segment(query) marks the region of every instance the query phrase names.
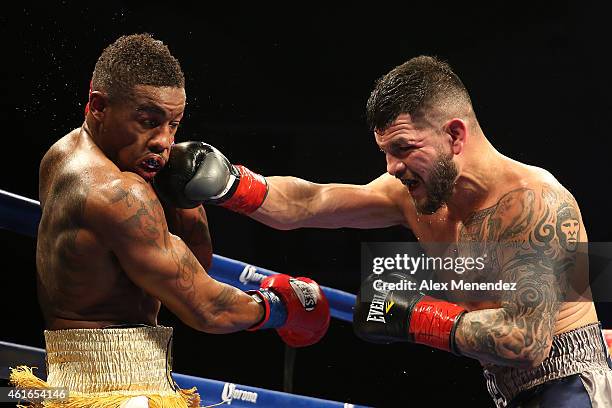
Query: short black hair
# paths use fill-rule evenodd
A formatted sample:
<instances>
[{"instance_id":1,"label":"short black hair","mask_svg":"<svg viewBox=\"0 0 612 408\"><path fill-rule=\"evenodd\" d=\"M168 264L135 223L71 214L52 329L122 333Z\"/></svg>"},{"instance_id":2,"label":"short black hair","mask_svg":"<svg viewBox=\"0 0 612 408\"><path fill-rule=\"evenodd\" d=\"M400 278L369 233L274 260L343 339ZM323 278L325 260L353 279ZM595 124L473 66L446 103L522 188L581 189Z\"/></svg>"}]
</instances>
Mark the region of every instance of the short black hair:
<instances>
[{"instance_id":1,"label":"short black hair","mask_svg":"<svg viewBox=\"0 0 612 408\"><path fill-rule=\"evenodd\" d=\"M371 130L386 130L400 114L407 113L416 124L424 119L429 107L436 106L448 107L461 105L468 106L472 110L471 101L467 90L462 82L447 63L431 56L417 56L396 67L378 80L367 102L366 111L368 124Z\"/></svg>"},{"instance_id":2,"label":"short black hair","mask_svg":"<svg viewBox=\"0 0 612 408\"><path fill-rule=\"evenodd\" d=\"M105 92L111 98L128 95L136 85L148 85L160 87L173 87L184 88L185 81L183 72L178 61L170 52L167 46L162 42L153 38L149 33L122 36L113 43L105 48L96 63L92 78L91 89Z\"/></svg>"}]
</instances>

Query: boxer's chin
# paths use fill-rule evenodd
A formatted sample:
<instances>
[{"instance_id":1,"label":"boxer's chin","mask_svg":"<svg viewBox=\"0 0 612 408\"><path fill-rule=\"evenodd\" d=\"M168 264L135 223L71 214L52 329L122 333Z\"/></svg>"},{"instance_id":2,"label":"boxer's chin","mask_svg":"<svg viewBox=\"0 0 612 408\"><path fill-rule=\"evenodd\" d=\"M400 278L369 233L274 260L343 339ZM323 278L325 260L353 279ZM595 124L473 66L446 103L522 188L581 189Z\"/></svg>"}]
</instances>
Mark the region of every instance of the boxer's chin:
<instances>
[{"instance_id":1,"label":"boxer's chin","mask_svg":"<svg viewBox=\"0 0 612 408\"><path fill-rule=\"evenodd\" d=\"M441 190L439 185L437 190L431 191L426 185L422 185L420 189L417 188L412 195L412 196L417 212L422 215L430 215L435 213L446 204L448 198L452 192L448 187Z\"/></svg>"},{"instance_id":2,"label":"boxer's chin","mask_svg":"<svg viewBox=\"0 0 612 408\"><path fill-rule=\"evenodd\" d=\"M424 198L413 198L417 212L423 215L431 215L435 213L444 206L444 202L441 202L436 200L432 200L426 197Z\"/></svg>"},{"instance_id":3,"label":"boxer's chin","mask_svg":"<svg viewBox=\"0 0 612 408\"><path fill-rule=\"evenodd\" d=\"M151 171L148 169L143 168L139 166L138 166L135 171L136 173L142 177L145 181L149 183L152 182L152 181L154 177L157 173L157 171Z\"/></svg>"}]
</instances>

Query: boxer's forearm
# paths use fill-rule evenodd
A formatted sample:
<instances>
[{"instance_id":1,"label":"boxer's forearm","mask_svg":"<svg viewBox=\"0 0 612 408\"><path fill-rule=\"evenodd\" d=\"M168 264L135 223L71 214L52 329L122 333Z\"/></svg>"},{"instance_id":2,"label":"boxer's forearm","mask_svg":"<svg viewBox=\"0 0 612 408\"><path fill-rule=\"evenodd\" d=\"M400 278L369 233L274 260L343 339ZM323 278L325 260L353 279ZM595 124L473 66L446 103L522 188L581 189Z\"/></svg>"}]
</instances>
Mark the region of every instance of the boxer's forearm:
<instances>
[{"instance_id":1,"label":"boxer's forearm","mask_svg":"<svg viewBox=\"0 0 612 408\"><path fill-rule=\"evenodd\" d=\"M539 365L548 355L552 341L555 314L544 314L540 315L536 312L526 315L517 315L507 309L500 308L498 309L487 309L470 312L465 314L460 321L455 334L455 344L459 352L463 355L477 359L482 363L488 363L526 369Z\"/></svg>"},{"instance_id":2,"label":"boxer's forearm","mask_svg":"<svg viewBox=\"0 0 612 408\"><path fill-rule=\"evenodd\" d=\"M516 282L515 290L501 292L500 308L476 310L465 314L459 322L455 336L455 343L460 353L477 359L484 363L505 365L525 369L537 366L548 356L552 341L555 323L560 304L563 283L559 280L561 272L554 267L540 254L524 254L520 253L507 261L499 276L504 282ZM488 255L494 263L503 263L505 258L492 250Z\"/></svg>"},{"instance_id":3,"label":"boxer's forearm","mask_svg":"<svg viewBox=\"0 0 612 408\"><path fill-rule=\"evenodd\" d=\"M379 228L402 224L404 220L403 215L396 203L388 197L386 193L371 183L367 185L357 185L333 183L325 184L318 184L294 177L277 177L266 177L268 185L268 193L265 200L258 210L248 215L256 220L274 228L284 230L307 227L316 228Z\"/></svg>"},{"instance_id":4,"label":"boxer's forearm","mask_svg":"<svg viewBox=\"0 0 612 408\"><path fill-rule=\"evenodd\" d=\"M224 283L216 282L214 284L219 286L217 294L206 302L201 304L201 309L198 314L205 317L199 319L194 327L201 331L214 334L221 334L234 332L247 329L259 323L264 318L264 309L261 304L255 301L253 297L238 289Z\"/></svg>"},{"instance_id":5,"label":"boxer's forearm","mask_svg":"<svg viewBox=\"0 0 612 408\"><path fill-rule=\"evenodd\" d=\"M268 184L268 192L265 200L260 208L249 216L254 219L276 229L286 230L303 227L306 221L316 215L312 206L318 192L320 186L302 179L294 177L285 177L275 176L273 177L265 177Z\"/></svg>"}]
</instances>

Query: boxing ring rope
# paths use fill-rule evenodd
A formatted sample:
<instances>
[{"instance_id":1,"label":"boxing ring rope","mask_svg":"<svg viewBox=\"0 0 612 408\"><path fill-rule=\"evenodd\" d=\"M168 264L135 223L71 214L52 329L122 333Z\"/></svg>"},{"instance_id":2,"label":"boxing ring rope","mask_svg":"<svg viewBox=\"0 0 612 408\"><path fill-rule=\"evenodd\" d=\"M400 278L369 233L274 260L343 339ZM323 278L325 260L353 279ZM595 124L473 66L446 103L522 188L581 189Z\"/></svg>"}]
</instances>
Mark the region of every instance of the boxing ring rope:
<instances>
[{"instance_id":1,"label":"boxing ring rope","mask_svg":"<svg viewBox=\"0 0 612 408\"><path fill-rule=\"evenodd\" d=\"M250 407L254 404L265 407L289 406L294 407L359 407L352 404L325 400L220 381L173 373L173 377L180 387L189 388L196 386L205 405L218 403L222 401L237 407ZM39 202L22 196L5 191L0 189L0 228L31 237L36 237L41 214ZM267 276L278 273L229 258L214 254L212 265L208 273L215 279L244 290L258 289L260 281ZM15 364L24 364L41 368L45 367L45 350L37 348L0 341L0 361ZM332 288L321 286L329 302L332 317L352 323L353 307L355 300L355 295ZM8 378L8 367L1 366L0 371L0 378ZM44 369L39 373L44 375Z\"/></svg>"}]
</instances>

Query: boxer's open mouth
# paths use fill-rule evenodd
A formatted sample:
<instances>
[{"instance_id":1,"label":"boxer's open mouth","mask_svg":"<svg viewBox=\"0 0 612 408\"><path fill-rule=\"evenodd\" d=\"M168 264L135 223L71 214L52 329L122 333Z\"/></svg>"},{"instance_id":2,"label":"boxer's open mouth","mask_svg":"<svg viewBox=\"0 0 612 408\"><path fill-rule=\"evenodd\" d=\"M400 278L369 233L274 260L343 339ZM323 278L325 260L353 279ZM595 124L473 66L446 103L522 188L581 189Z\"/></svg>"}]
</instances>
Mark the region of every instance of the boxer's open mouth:
<instances>
[{"instance_id":1,"label":"boxer's open mouth","mask_svg":"<svg viewBox=\"0 0 612 408\"><path fill-rule=\"evenodd\" d=\"M163 166L163 161L161 158L155 157L152 157L145 159L141 164L147 171L156 172L160 170Z\"/></svg>"},{"instance_id":2,"label":"boxer's open mouth","mask_svg":"<svg viewBox=\"0 0 612 408\"><path fill-rule=\"evenodd\" d=\"M416 179L402 179L402 183L411 191L415 190L421 183Z\"/></svg>"}]
</instances>

